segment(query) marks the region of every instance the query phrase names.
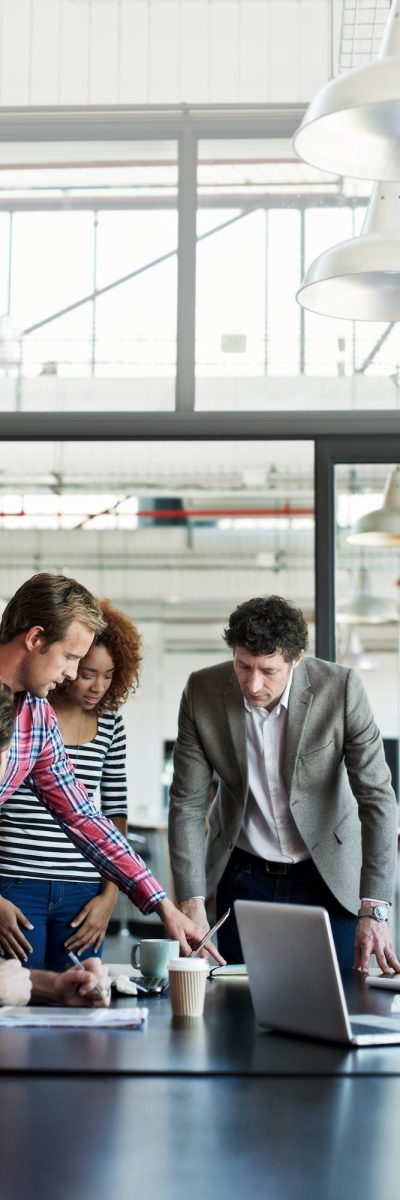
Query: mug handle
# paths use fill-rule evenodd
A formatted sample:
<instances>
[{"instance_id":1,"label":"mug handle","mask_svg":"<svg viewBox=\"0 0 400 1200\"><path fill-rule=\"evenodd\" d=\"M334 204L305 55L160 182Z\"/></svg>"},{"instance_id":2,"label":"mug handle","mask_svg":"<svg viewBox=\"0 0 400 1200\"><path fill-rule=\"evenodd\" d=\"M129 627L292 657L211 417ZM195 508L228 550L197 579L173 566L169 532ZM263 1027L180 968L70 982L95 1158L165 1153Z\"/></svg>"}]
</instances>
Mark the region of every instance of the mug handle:
<instances>
[{"instance_id":1,"label":"mug handle","mask_svg":"<svg viewBox=\"0 0 400 1200\"><path fill-rule=\"evenodd\" d=\"M140 942L138 942L132 947L131 952L131 961L132 965L136 968L140 970L138 962L136 960L137 951L139 950L140 946Z\"/></svg>"}]
</instances>

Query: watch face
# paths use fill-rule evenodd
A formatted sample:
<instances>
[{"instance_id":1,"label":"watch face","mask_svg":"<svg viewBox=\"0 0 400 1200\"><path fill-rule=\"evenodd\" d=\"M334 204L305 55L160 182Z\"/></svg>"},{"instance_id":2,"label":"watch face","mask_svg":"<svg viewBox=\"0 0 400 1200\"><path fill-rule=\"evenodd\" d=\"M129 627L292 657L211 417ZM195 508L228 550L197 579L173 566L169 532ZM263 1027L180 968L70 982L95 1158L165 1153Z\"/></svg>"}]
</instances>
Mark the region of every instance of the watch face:
<instances>
[{"instance_id":1,"label":"watch face","mask_svg":"<svg viewBox=\"0 0 400 1200\"><path fill-rule=\"evenodd\" d=\"M386 906L382 905L375 905L374 908L374 914L375 918L379 921L383 921L387 920L388 912Z\"/></svg>"}]
</instances>

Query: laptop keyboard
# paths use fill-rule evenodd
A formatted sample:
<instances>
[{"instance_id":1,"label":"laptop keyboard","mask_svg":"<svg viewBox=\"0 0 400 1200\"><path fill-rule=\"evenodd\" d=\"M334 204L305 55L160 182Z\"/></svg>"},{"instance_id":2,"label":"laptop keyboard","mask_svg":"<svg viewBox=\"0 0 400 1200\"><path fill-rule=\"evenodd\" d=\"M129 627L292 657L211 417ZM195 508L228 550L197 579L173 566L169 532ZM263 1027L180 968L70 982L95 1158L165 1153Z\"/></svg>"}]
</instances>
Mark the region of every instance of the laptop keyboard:
<instances>
[{"instance_id":1,"label":"laptop keyboard","mask_svg":"<svg viewBox=\"0 0 400 1200\"><path fill-rule=\"evenodd\" d=\"M351 1030L354 1035L370 1035L375 1032L380 1033L385 1033L400 1034L400 1024L398 1020L375 1017L372 1017L370 1025L361 1021L355 1021L351 1020Z\"/></svg>"}]
</instances>

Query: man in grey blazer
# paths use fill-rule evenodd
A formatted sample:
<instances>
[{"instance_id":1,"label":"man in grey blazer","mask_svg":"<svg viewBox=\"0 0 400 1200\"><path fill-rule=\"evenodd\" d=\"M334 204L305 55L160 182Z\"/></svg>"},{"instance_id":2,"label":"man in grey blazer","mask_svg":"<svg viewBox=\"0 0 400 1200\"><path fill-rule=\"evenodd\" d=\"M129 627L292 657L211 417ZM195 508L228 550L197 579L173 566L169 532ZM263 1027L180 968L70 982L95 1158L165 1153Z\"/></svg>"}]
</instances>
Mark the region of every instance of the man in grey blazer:
<instances>
[{"instance_id":1,"label":"man in grey blazer","mask_svg":"<svg viewBox=\"0 0 400 1200\"><path fill-rule=\"evenodd\" d=\"M234 660L192 673L182 696L170 799L169 843L176 896L182 910L206 932L208 925L204 900L217 890L217 911L219 915L238 898L324 905L328 910L341 968L355 966L366 972L373 952L382 971L400 970L388 926L388 915L393 896L397 849L397 806L381 741L362 682L355 671L311 657L303 659L309 633L302 612L278 596L245 601L232 612L224 636ZM243 961L233 912L219 934L219 949L228 962ZM210 786L213 775L219 780L217 793L209 808Z\"/></svg>"}]
</instances>

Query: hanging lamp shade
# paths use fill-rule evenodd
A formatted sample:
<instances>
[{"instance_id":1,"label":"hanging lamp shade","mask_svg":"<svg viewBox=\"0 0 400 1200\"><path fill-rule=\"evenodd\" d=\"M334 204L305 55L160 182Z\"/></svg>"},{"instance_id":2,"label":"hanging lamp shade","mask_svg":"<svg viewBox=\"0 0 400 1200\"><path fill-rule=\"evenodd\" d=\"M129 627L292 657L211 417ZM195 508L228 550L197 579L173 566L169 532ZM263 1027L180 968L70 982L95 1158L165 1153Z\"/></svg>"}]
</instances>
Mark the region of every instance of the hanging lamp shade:
<instances>
[{"instance_id":1,"label":"hanging lamp shade","mask_svg":"<svg viewBox=\"0 0 400 1200\"><path fill-rule=\"evenodd\" d=\"M368 571L363 565L359 571L357 581L353 590L347 598L336 606L336 619L339 624L355 625L364 624L384 624L398 622L399 618L398 610L393 602L387 599L374 596L370 588Z\"/></svg>"},{"instance_id":2,"label":"hanging lamp shade","mask_svg":"<svg viewBox=\"0 0 400 1200\"><path fill-rule=\"evenodd\" d=\"M400 466L396 466L387 478L382 507L372 511L359 518L346 540L353 544L393 546L400 547Z\"/></svg>"},{"instance_id":3,"label":"hanging lamp shade","mask_svg":"<svg viewBox=\"0 0 400 1200\"><path fill-rule=\"evenodd\" d=\"M359 670L372 670L376 668L376 662L366 653L357 630L355 626L348 626L346 632L344 642L343 651L338 658L342 666L353 667Z\"/></svg>"},{"instance_id":4,"label":"hanging lamp shade","mask_svg":"<svg viewBox=\"0 0 400 1200\"><path fill-rule=\"evenodd\" d=\"M321 315L343 319L388 322L400 320L400 183L375 183L360 235L330 247L315 259L308 269L297 294L297 300L303 307Z\"/></svg>"},{"instance_id":5,"label":"hanging lamp shade","mask_svg":"<svg viewBox=\"0 0 400 1200\"><path fill-rule=\"evenodd\" d=\"M322 169L344 176L369 179L395 180L400 178L400 0L392 0L387 24L377 59L368 65L353 69L329 82L311 102L293 140L295 152L303 160Z\"/></svg>"}]
</instances>

